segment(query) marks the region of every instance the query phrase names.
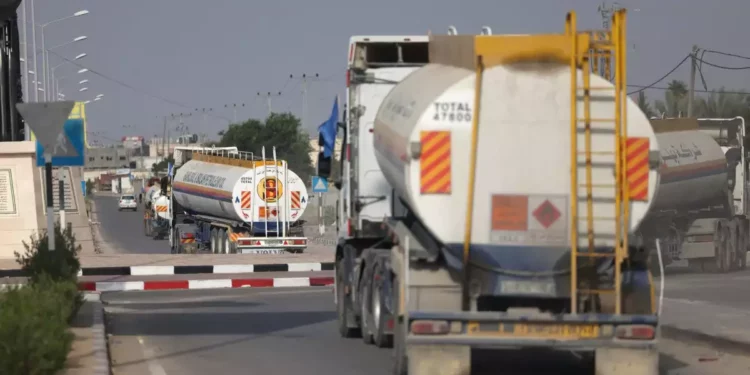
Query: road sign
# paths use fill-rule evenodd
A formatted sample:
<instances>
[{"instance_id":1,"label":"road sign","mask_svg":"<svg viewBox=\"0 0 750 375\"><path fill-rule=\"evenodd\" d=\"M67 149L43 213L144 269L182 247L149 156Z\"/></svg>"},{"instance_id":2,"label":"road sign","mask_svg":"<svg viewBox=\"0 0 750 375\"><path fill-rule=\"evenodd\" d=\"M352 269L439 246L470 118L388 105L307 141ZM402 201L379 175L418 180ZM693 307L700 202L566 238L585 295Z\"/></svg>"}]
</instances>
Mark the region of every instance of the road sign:
<instances>
[{"instance_id":1,"label":"road sign","mask_svg":"<svg viewBox=\"0 0 750 375\"><path fill-rule=\"evenodd\" d=\"M33 132L37 140L37 166L44 166L44 154L47 153L52 156L52 166L83 166L85 151L85 133L82 119L68 119L75 103L71 101L57 102L21 103L17 104L17 109Z\"/></svg>"},{"instance_id":2,"label":"road sign","mask_svg":"<svg viewBox=\"0 0 750 375\"><path fill-rule=\"evenodd\" d=\"M85 165L85 136L84 123L82 119L68 119L65 123L63 128L67 151L62 153L59 148L57 154L53 153L52 164L54 167L69 166L79 166L81 167ZM37 165L42 167L45 149L41 143L37 140Z\"/></svg>"},{"instance_id":3,"label":"road sign","mask_svg":"<svg viewBox=\"0 0 750 375\"><path fill-rule=\"evenodd\" d=\"M322 177L318 176L313 176L312 179L312 188L314 193L324 193L328 192L328 183L326 179Z\"/></svg>"}]
</instances>

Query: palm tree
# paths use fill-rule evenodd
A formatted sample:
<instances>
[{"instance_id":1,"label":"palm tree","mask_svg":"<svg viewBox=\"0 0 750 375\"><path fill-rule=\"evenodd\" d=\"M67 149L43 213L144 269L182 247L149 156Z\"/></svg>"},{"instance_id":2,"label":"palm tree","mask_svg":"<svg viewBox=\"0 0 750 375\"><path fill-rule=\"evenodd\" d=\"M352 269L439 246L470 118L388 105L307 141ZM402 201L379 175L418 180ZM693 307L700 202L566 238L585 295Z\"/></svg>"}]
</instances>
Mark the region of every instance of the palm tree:
<instances>
[{"instance_id":1,"label":"palm tree","mask_svg":"<svg viewBox=\"0 0 750 375\"><path fill-rule=\"evenodd\" d=\"M687 112L687 92L688 94L687 86L684 82L677 80L672 80L669 84L663 101L657 100L654 104L656 110L667 117L680 117Z\"/></svg>"},{"instance_id":2,"label":"palm tree","mask_svg":"<svg viewBox=\"0 0 750 375\"><path fill-rule=\"evenodd\" d=\"M750 115L750 95L739 93L728 93L723 87L717 91L712 91L708 96L696 98L695 105L695 113L696 117L713 118L729 118L738 116L742 116L746 118Z\"/></svg>"}]
</instances>

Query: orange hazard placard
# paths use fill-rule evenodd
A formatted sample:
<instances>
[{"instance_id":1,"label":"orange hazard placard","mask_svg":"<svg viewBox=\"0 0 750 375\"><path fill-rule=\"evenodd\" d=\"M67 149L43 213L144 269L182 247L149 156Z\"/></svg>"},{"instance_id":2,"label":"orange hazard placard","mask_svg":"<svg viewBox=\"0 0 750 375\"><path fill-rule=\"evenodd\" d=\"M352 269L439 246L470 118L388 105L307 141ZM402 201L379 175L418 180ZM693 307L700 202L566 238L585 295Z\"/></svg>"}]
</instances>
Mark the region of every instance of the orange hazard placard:
<instances>
[{"instance_id":1,"label":"orange hazard placard","mask_svg":"<svg viewBox=\"0 0 750 375\"><path fill-rule=\"evenodd\" d=\"M266 211L266 207L259 207L259 217L262 218L266 218L273 217L277 216L277 209L275 208L270 208Z\"/></svg>"},{"instance_id":2,"label":"orange hazard placard","mask_svg":"<svg viewBox=\"0 0 750 375\"><path fill-rule=\"evenodd\" d=\"M629 198L632 200L642 201L647 200L648 196L649 170L649 153L650 147L648 138L628 138L626 142L626 179L628 184Z\"/></svg>"},{"instance_id":3,"label":"orange hazard placard","mask_svg":"<svg viewBox=\"0 0 750 375\"><path fill-rule=\"evenodd\" d=\"M422 194L451 194L451 135L449 131L423 131L420 136L422 150L420 158L420 181Z\"/></svg>"},{"instance_id":4,"label":"orange hazard placard","mask_svg":"<svg viewBox=\"0 0 750 375\"><path fill-rule=\"evenodd\" d=\"M494 231L528 231L528 196L518 195L492 195L492 225L491 229Z\"/></svg>"},{"instance_id":5,"label":"orange hazard placard","mask_svg":"<svg viewBox=\"0 0 750 375\"><path fill-rule=\"evenodd\" d=\"M250 209L251 207L251 191L242 191L241 194L241 208L244 209Z\"/></svg>"},{"instance_id":6,"label":"orange hazard placard","mask_svg":"<svg viewBox=\"0 0 750 375\"><path fill-rule=\"evenodd\" d=\"M291 191L291 208L294 209L299 209L301 208L300 197L300 192L298 191Z\"/></svg>"}]
</instances>

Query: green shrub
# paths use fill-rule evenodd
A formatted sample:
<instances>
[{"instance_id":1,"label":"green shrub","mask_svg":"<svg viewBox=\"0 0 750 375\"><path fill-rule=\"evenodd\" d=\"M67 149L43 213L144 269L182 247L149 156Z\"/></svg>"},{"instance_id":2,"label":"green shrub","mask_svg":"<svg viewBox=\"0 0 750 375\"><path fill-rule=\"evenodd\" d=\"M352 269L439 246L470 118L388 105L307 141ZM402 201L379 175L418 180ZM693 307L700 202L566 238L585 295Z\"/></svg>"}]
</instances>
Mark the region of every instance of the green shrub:
<instances>
[{"instance_id":1,"label":"green shrub","mask_svg":"<svg viewBox=\"0 0 750 375\"><path fill-rule=\"evenodd\" d=\"M15 251L15 256L17 261L28 276L31 284L36 283L41 275L45 274L54 281L70 281L75 282L80 268L80 263L78 259L78 254L81 248L77 243L71 227L61 231L60 224L56 224L54 229L55 233L55 251L49 251L49 243L46 233L30 237L30 243L23 242L25 251L23 255Z\"/></svg>"},{"instance_id":2,"label":"green shrub","mask_svg":"<svg viewBox=\"0 0 750 375\"><path fill-rule=\"evenodd\" d=\"M75 300L71 295L77 294L75 282L67 281L53 281L49 276L40 276L34 285L18 288L12 288L0 294L0 374L9 375L39 375L56 374L63 368L74 337L68 330L68 322L73 312Z\"/></svg>"}]
</instances>

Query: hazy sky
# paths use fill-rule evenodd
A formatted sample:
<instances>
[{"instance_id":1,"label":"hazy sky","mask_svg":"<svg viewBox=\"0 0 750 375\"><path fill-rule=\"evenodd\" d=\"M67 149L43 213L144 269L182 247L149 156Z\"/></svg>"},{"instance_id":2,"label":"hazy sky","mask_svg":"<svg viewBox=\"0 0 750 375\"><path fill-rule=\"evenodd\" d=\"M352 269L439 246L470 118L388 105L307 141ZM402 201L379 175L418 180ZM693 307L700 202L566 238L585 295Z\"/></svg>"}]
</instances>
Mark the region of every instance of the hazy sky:
<instances>
[{"instance_id":1,"label":"hazy sky","mask_svg":"<svg viewBox=\"0 0 750 375\"><path fill-rule=\"evenodd\" d=\"M120 83L89 73L75 74L79 68L68 64L57 69L57 76L69 76L61 80L60 87L67 99L86 100L103 93L104 98L87 106L89 131L105 134L103 142L126 135L152 136L162 132L162 116L174 113L188 113L197 108L213 108L214 118L195 115L185 120L191 132L213 134L226 127L233 114L224 104L246 103L238 112L238 119L266 116L266 98L258 98L257 92L282 92L282 96L273 98L273 110L289 110L301 116L302 100L300 80L290 80L288 75L317 74L322 78L309 84L307 128L313 129L326 118L335 95L343 94L348 39L351 35L410 34L443 33L449 25L455 25L460 33L478 33L483 25L489 25L495 34L562 32L567 10L577 10L580 28L592 28L602 23L596 7L602 2L593 0L383 0L371 1L349 0L270 0L35 0L37 24L41 24L86 8L91 14L49 25L45 30L48 48L82 35L88 36L87 40L54 50L69 58L85 52L89 55L77 62ZM628 37L630 48L628 67L628 84L647 85L665 74L688 54L693 44L708 49L750 56L750 46L745 25L750 9L749 0L623 0L618 3L630 10ZM734 89L750 89L750 70L720 70L705 66L704 73L710 90L725 86ZM750 66L750 60L706 54L706 61L729 66ZM688 80L689 68L686 64L668 78ZM78 82L88 78L87 91L80 94ZM650 98L662 97L662 91L649 90ZM51 55L51 66L62 61ZM42 38L37 31L37 49ZM29 21L28 41L32 41Z\"/></svg>"}]
</instances>

